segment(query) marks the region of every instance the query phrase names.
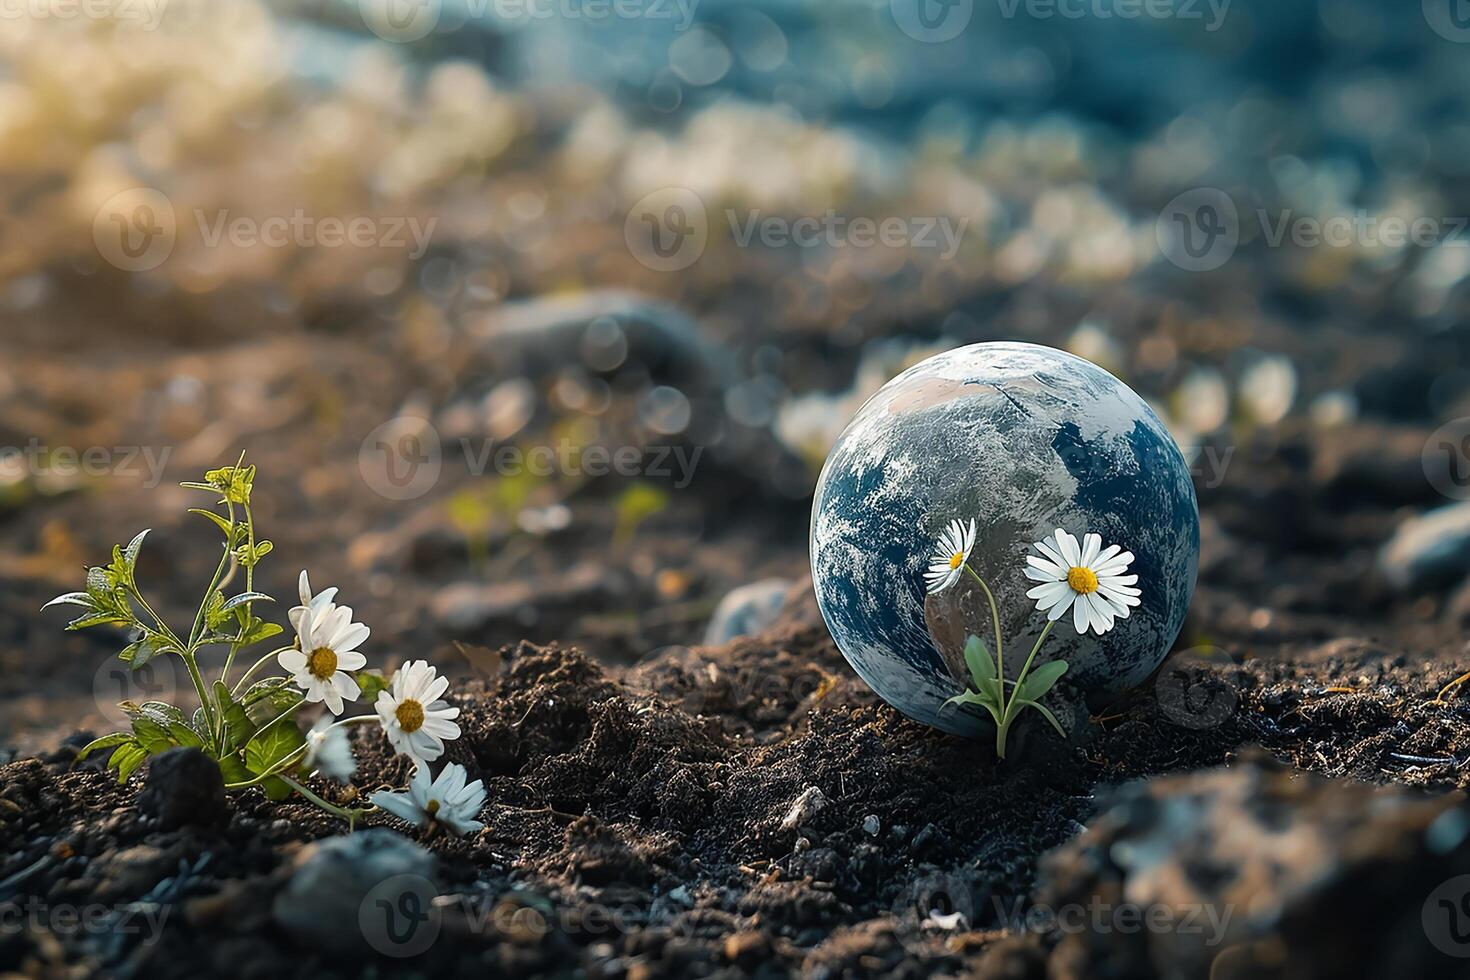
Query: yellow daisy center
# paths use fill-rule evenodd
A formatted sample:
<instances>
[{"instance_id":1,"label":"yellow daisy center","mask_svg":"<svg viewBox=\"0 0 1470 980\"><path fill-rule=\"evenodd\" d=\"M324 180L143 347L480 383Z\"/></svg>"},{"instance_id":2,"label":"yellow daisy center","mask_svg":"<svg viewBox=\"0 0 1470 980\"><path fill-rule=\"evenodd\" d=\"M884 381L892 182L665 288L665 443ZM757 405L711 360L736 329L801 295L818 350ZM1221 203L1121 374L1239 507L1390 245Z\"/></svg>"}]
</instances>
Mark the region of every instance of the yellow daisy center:
<instances>
[{"instance_id":1,"label":"yellow daisy center","mask_svg":"<svg viewBox=\"0 0 1470 980\"><path fill-rule=\"evenodd\" d=\"M962 552L955 552L949 560L949 566L951 570L957 569L963 564L965 557Z\"/></svg>"},{"instance_id":2,"label":"yellow daisy center","mask_svg":"<svg viewBox=\"0 0 1470 980\"><path fill-rule=\"evenodd\" d=\"M440 802L436 799L431 799L425 806L425 812L431 817L437 814L440 808Z\"/></svg>"},{"instance_id":3,"label":"yellow daisy center","mask_svg":"<svg viewBox=\"0 0 1470 980\"><path fill-rule=\"evenodd\" d=\"M310 653L307 660L307 668L311 675L320 680L325 680L331 677L336 672L338 665L338 657L334 650L326 647L318 647Z\"/></svg>"},{"instance_id":4,"label":"yellow daisy center","mask_svg":"<svg viewBox=\"0 0 1470 980\"><path fill-rule=\"evenodd\" d=\"M417 701L410 699L406 699L400 702L395 712L395 716L402 730L406 733L412 733L420 729L424 723L425 717L423 706Z\"/></svg>"},{"instance_id":5,"label":"yellow daisy center","mask_svg":"<svg viewBox=\"0 0 1470 980\"><path fill-rule=\"evenodd\" d=\"M1088 594L1098 591L1098 580L1096 575L1091 569L1080 566L1072 566L1067 573L1067 582L1071 589L1080 594Z\"/></svg>"}]
</instances>

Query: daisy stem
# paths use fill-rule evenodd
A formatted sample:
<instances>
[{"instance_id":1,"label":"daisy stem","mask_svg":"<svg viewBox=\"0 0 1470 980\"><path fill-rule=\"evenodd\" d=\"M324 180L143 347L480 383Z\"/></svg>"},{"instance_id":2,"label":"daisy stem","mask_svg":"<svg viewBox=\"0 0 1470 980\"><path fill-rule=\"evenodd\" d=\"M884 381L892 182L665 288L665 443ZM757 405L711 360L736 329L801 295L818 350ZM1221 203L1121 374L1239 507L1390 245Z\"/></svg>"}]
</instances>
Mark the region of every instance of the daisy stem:
<instances>
[{"instance_id":1,"label":"daisy stem","mask_svg":"<svg viewBox=\"0 0 1470 980\"><path fill-rule=\"evenodd\" d=\"M303 784L289 777L281 776L282 781L313 803L324 810L347 820L350 832L355 829L356 820L369 813L368 809L343 808L328 802L324 799L310 790Z\"/></svg>"},{"instance_id":2,"label":"daisy stem","mask_svg":"<svg viewBox=\"0 0 1470 980\"><path fill-rule=\"evenodd\" d=\"M1009 704L1006 708L1007 715L1011 713L1019 698L1022 685L1036 655L1055 624L1055 621L1049 621L1035 643L1017 679Z\"/></svg>"},{"instance_id":3,"label":"daisy stem","mask_svg":"<svg viewBox=\"0 0 1470 980\"><path fill-rule=\"evenodd\" d=\"M220 675L220 682L228 684L227 678L233 662L240 648L240 642L245 637L246 627L242 625L236 641L231 646ZM245 516L245 524L249 553L253 559L255 547L255 534L253 526L253 516L250 506L247 502L244 506ZM246 592L253 592L254 562L246 566ZM253 610L253 601L245 604L247 622Z\"/></svg>"},{"instance_id":4,"label":"daisy stem","mask_svg":"<svg viewBox=\"0 0 1470 980\"><path fill-rule=\"evenodd\" d=\"M294 649L294 647L282 647L263 656L247 670L231 691L232 697L238 695L240 690L258 669L280 654Z\"/></svg>"},{"instance_id":5,"label":"daisy stem","mask_svg":"<svg viewBox=\"0 0 1470 980\"><path fill-rule=\"evenodd\" d=\"M998 679L1003 688L1004 680L1004 666L1000 620L997 603L989 587L966 561L964 567L984 591L987 597L992 615L993 622Z\"/></svg>"},{"instance_id":6,"label":"daisy stem","mask_svg":"<svg viewBox=\"0 0 1470 980\"><path fill-rule=\"evenodd\" d=\"M1024 681L1034 660L1042 645L1054 626L1056 621L1048 621L1029 654L1017 679L1008 702L1002 705L1001 717L997 724L997 753L999 758L1004 759L1006 738L1009 727L1017 715ZM1004 701L1004 692L1001 697Z\"/></svg>"}]
</instances>

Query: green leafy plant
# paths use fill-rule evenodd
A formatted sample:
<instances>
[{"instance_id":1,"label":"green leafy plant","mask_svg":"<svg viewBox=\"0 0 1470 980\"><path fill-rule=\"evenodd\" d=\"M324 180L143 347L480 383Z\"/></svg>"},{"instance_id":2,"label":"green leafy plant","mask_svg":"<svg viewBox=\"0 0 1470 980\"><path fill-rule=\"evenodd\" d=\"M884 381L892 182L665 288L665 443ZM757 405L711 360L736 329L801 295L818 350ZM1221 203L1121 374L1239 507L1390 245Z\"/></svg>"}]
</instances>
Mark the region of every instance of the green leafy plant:
<instances>
[{"instance_id":1,"label":"green leafy plant","mask_svg":"<svg viewBox=\"0 0 1470 980\"><path fill-rule=\"evenodd\" d=\"M1101 636L1140 602L1136 575L1126 574L1134 556L1115 545L1104 550L1100 535L1085 533L1081 542L1060 528L1035 546L1039 554L1026 556L1025 576L1036 584L1027 594L1049 617L1016 678L1010 681L1005 675L999 608L991 588L968 563L976 541L976 522L952 521L945 531L925 573L927 591L933 596L950 588L967 572L986 595L992 618L996 651L994 659L981 637L970 635L963 654L974 687L944 701L944 706L973 704L983 708L995 722L997 756L1005 758L1008 731L1028 707L1040 713L1064 739L1067 733L1053 712L1041 702L1068 670L1067 662L1053 659L1033 668L1037 655L1056 623L1069 611L1078 634L1091 630Z\"/></svg>"},{"instance_id":2,"label":"green leafy plant","mask_svg":"<svg viewBox=\"0 0 1470 980\"><path fill-rule=\"evenodd\" d=\"M131 730L98 737L79 752L78 760L109 750L107 765L123 783L151 757L177 747L197 748L218 762L228 792L257 788L275 801L296 794L352 823L369 811L331 804L306 784L313 774L345 780L355 768L341 725L379 723L395 748L422 768L443 754L444 741L461 734L452 720L460 710L427 693L436 690L434 667L414 661L390 681L364 668L367 660L356 650L371 632L353 619L352 608L335 604L336 588L313 595L305 571L300 578L301 604L290 611L296 641L265 654L235 679L232 673L238 654L286 631L256 615L257 604L275 601L254 588L256 568L274 550L271 541L258 538L251 504L256 468L238 464L208 472L203 481L183 484L218 497L212 508L192 508L223 534L220 558L187 632L177 631L151 606L138 581L137 565L148 531L113 549L110 564L88 569L84 590L59 596L44 607L73 606L83 610L66 628L73 631L109 625L130 631L133 638L117 655L134 671L157 657L176 656L184 663L200 705L191 715L165 701L122 702ZM308 734L301 731L296 716L308 705L323 702L334 716L363 695L376 702L377 713L324 721ZM217 677L207 684L200 667L201 654L210 646L227 649ZM287 674L251 680L272 663ZM230 596L226 590L243 570L243 590Z\"/></svg>"}]
</instances>

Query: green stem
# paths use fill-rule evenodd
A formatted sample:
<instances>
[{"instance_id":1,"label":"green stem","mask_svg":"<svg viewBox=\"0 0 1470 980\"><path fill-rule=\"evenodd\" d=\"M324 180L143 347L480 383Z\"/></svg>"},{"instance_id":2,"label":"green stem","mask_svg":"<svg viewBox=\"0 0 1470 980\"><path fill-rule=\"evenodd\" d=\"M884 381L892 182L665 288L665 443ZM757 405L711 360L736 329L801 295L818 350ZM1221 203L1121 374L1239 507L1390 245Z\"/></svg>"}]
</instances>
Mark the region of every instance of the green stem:
<instances>
[{"instance_id":1,"label":"green stem","mask_svg":"<svg viewBox=\"0 0 1470 980\"><path fill-rule=\"evenodd\" d=\"M1054 626L1056 621L1049 621L1035 643L1017 679L1015 687L1006 710L1008 714L1019 698L1020 690L1034 659L1042 645Z\"/></svg>"},{"instance_id":2,"label":"green stem","mask_svg":"<svg viewBox=\"0 0 1470 980\"><path fill-rule=\"evenodd\" d=\"M263 666L283 652L294 649L294 647L282 647L263 656L252 665L239 680L231 691L232 697L236 696L255 673Z\"/></svg>"},{"instance_id":3,"label":"green stem","mask_svg":"<svg viewBox=\"0 0 1470 980\"><path fill-rule=\"evenodd\" d=\"M991 590L982 578L966 562L964 567L984 591L987 597L992 615L998 676L998 681L1004 686L1004 664L1000 623L1000 618L996 601Z\"/></svg>"},{"instance_id":4,"label":"green stem","mask_svg":"<svg viewBox=\"0 0 1470 980\"><path fill-rule=\"evenodd\" d=\"M301 783L288 777L281 776L282 781L294 789L304 797L326 811L334 814L348 821L350 833L354 829L356 820L369 813L368 809L343 808L328 802Z\"/></svg>"},{"instance_id":5,"label":"green stem","mask_svg":"<svg viewBox=\"0 0 1470 980\"><path fill-rule=\"evenodd\" d=\"M228 503L228 516L231 530L224 546L222 556L197 612L190 635L189 646L191 651L202 635L206 615L212 599L232 558L236 523L233 503Z\"/></svg>"},{"instance_id":6,"label":"green stem","mask_svg":"<svg viewBox=\"0 0 1470 980\"><path fill-rule=\"evenodd\" d=\"M1055 621L1048 621L1029 654L1017 679L1009 699L1003 706L1001 717L997 725L997 753L999 758L1005 759L1005 747L1008 729L1019 713L1019 703L1022 686L1036 655L1055 624ZM1002 699L1005 700L1004 690L1002 687Z\"/></svg>"},{"instance_id":7,"label":"green stem","mask_svg":"<svg viewBox=\"0 0 1470 980\"><path fill-rule=\"evenodd\" d=\"M231 646L220 675L221 682L228 684L228 675L234 659L241 647L239 642L244 638L246 627L242 625L236 641ZM250 506L247 502L244 506L245 516L245 524L249 553L253 559L256 539L253 524L253 514ZM254 566L253 561L246 569L246 592L253 592ZM245 604L247 623L253 613L253 602Z\"/></svg>"},{"instance_id":8,"label":"green stem","mask_svg":"<svg viewBox=\"0 0 1470 980\"><path fill-rule=\"evenodd\" d=\"M205 714L205 722L211 733L215 731L216 714L212 705L212 701L204 686L203 679L199 671L195 654L191 651L186 651L181 654L200 700ZM217 736L214 744L220 744Z\"/></svg>"}]
</instances>

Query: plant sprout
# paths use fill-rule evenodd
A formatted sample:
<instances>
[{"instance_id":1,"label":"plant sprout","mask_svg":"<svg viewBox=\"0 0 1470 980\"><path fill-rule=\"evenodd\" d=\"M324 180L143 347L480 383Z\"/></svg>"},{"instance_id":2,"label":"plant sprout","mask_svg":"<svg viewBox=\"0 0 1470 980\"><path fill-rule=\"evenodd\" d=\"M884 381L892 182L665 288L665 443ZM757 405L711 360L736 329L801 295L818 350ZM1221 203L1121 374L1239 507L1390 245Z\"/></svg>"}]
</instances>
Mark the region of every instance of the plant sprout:
<instances>
[{"instance_id":1,"label":"plant sprout","mask_svg":"<svg viewBox=\"0 0 1470 980\"><path fill-rule=\"evenodd\" d=\"M1040 702L1068 670L1066 661L1050 661L1032 669L1035 658L1058 620L1071 609L1074 627L1080 635L1091 629L1100 636L1141 602L1136 575L1124 574L1135 556L1115 545L1103 550L1101 536L1085 533L1082 544L1061 528L1034 546L1041 556L1027 555L1026 576L1039 584L1026 593L1049 618L1014 681L1005 678L1003 645L998 605L990 587L968 563L977 535L973 518L968 524L954 519L943 534L925 576L928 594L937 594L953 586L966 571L984 591L991 612L995 646L994 659L981 637L969 635L963 653L974 687L946 700L944 704L976 704L988 711L996 726L996 751L1004 760L1009 729L1027 708L1033 708L1044 717L1065 740L1067 733L1052 711Z\"/></svg>"},{"instance_id":2,"label":"plant sprout","mask_svg":"<svg viewBox=\"0 0 1470 980\"><path fill-rule=\"evenodd\" d=\"M379 723L397 751L410 756L426 780L428 764L442 754L444 741L460 736L456 709L439 700L449 685L425 662L414 663L414 688L394 701L394 711L381 711L389 680L365 668L366 658L356 651L371 635L367 626L355 622L352 607L338 604L336 588L313 595L306 572L300 573L300 604L289 611L295 641L262 655L237 678L231 675L239 654L286 631L254 614L257 604L274 600L255 589L255 569L274 547L257 535L251 503L256 467L245 467L243 454L236 465L210 471L202 481L182 485L218 496L214 508L190 510L210 521L223 535L222 553L187 632L175 630L147 601L136 576L137 562L148 531L113 549L111 564L88 569L84 591L61 595L45 606L72 605L84 612L67 626L68 631L110 625L132 631L134 638L118 655L133 671L159 656L178 656L184 663L200 704L191 715L163 701L121 702L132 729L97 738L79 752L78 760L110 748L107 765L123 783L150 757L177 747L194 747L218 762L228 792L258 788L274 801L296 794L353 824L371 810L348 808L329 803L305 784L312 774L343 780L356 768L342 726ZM201 653L211 646L228 650L218 675L207 683L200 666ZM301 731L296 716L304 706L322 702L331 714L318 721L309 736ZM379 712L333 720L357 698L379 699ZM439 777L463 788L464 770L450 764ZM228 597L225 590L242 568L245 580L242 592ZM251 680L272 665L285 674ZM415 697L434 702L422 706Z\"/></svg>"}]
</instances>

